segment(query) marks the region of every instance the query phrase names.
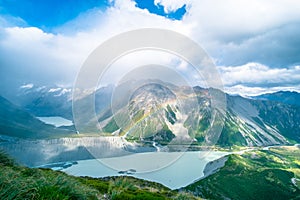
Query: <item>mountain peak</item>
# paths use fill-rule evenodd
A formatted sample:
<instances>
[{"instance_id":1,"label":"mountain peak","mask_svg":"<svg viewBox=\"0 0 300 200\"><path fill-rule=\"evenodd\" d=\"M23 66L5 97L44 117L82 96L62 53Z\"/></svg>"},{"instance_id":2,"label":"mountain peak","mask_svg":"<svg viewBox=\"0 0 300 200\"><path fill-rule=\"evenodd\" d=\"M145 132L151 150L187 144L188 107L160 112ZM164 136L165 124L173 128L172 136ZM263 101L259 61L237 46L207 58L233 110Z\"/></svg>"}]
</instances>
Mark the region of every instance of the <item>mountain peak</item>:
<instances>
[{"instance_id":1,"label":"mountain peak","mask_svg":"<svg viewBox=\"0 0 300 200\"><path fill-rule=\"evenodd\" d=\"M154 83L149 83L138 88L133 94L130 99L131 104L135 104L139 109L145 108L152 109L157 107L163 104L176 100L176 95L167 87L160 84Z\"/></svg>"}]
</instances>

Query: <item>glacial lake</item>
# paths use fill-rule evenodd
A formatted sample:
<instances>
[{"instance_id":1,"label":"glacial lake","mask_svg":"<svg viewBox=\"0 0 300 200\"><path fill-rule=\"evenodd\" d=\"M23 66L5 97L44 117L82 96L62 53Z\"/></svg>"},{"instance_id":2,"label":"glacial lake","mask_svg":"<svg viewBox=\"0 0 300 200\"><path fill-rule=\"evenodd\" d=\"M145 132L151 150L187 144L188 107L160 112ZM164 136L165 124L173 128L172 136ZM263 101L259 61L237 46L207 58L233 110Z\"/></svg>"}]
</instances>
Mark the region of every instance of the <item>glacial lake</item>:
<instances>
[{"instance_id":1,"label":"glacial lake","mask_svg":"<svg viewBox=\"0 0 300 200\"><path fill-rule=\"evenodd\" d=\"M47 124L53 125L57 127L64 126L69 126L73 125L73 122L72 121L59 116L53 116L49 117L37 117L38 119Z\"/></svg>"},{"instance_id":2,"label":"glacial lake","mask_svg":"<svg viewBox=\"0 0 300 200\"><path fill-rule=\"evenodd\" d=\"M184 153L174 152L156 152L140 153L119 157L85 160L79 161L75 164L65 169L60 170L72 175L79 176L101 177L114 176L127 175L142 179L160 183L172 189L180 188L190 184L204 176L203 171L207 163L220 158L231 153L227 152L203 151L196 151L194 152L188 152ZM164 163L160 164L162 160L167 157L180 157L171 163ZM120 170L126 173L124 174L119 174Z\"/></svg>"}]
</instances>

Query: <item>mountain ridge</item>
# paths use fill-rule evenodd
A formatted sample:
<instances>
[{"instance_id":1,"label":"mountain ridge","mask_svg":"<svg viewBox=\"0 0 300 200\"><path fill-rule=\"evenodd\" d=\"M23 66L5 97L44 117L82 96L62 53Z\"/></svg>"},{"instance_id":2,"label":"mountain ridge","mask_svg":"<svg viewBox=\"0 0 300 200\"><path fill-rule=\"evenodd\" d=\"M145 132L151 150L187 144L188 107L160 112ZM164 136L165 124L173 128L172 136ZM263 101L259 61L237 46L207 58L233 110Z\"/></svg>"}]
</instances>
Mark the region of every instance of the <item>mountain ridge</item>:
<instances>
[{"instance_id":1,"label":"mountain ridge","mask_svg":"<svg viewBox=\"0 0 300 200\"><path fill-rule=\"evenodd\" d=\"M182 86L175 86L174 84L158 82L158 85L164 85L172 91L176 91L176 98L181 100L181 105L185 106L184 109L178 109L179 103L167 104L162 108L163 112L153 118L153 124L156 119L161 122L160 128L156 128L149 126L148 132L153 132L148 134L154 136L151 140L160 138L156 134L160 132L162 135L161 143L167 143L171 141L174 137L174 124L178 125L179 117L183 124L182 129L188 129L189 136L199 144L205 142L205 135L214 114L224 119L224 126L219 136L219 140L214 142L217 145L224 146L264 146L280 144L299 143L300 139L299 133L300 127L299 120L300 107L293 104L270 100L260 97L256 97L247 98L239 96L233 96L211 88L206 89L198 86L193 87L192 91ZM100 88L96 91L96 102L95 106L99 122L103 130L109 134L106 135L115 134L123 135L127 133L119 127L120 120L113 118L113 111L110 107L111 100L111 96L117 89L112 86ZM226 95L226 99L227 108L225 113L217 110L212 107L213 101L210 96L212 92L222 95ZM142 124L147 122L143 118L147 112L136 107L134 111L129 118ZM34 95L35 99L44 98L48 107L55 107L57 101L51 101L52 97L48 98L49 97L43 93L52 89L45 89ZM41 111L45 109L44 104L40 104L40 108L34 105L30 106L34 100L30 100L28 111L32 114L34 109ZM66 99L60 102L62 105L56 107L60 108L67 104L70 104L64 108L72 109L71 108L71 101ZM65 113L72 112L63 109L56 115L64 117ZM124 102L117 106L115 112L128 105ZM192 100L188 102L188 98L196 98L198 102L197 106ZM147 100L147 91L140 90L139 93L144 92L144 100ZM294 96L300 95L299 93L293 91ZM54 95L54 88L50 93ZM142 101L141 105L147 101ZM159 102L159 99L154 100Z\"/></svg>"},{"instance_id":2,"label":"mountain ridge","mask_svg":"<svg viewBox=\"0 0 300 200\"><path fill-rule=\"evenodd\" d=\"M210 96L211 92L221 92L213 89L206 89L199 87L195 87L194 90L200 106L200 110L192 111L195 108L186 109L188 113L179 113L175 103L175 105L168 104L164 109L166 114L164 118L165 124L176 122L176 115L188 115L188 119L184 122L185 128L189 128L189 135L196 140L200 144L207 140L205 133L209 127L213 113L223 117L225 120L223 129L221 132L220 137L216 144L222 146L230 146L234 145L247 146L266 146L270 145L296 143L300 141L300 122L300 107L296 105L291 105L272 101L251 99L246 98L239 96L233 96L223 93L226 97L227 108L225 113L215 109L212 106L213 101ZM177 87L173 86L172 90L185 91ZM119 127L114 122L115 126L114 133ZM140 115L138 118L143 118L144 114L143 111ZM168 110L167 107L167 106L174 108ZM111 122L110 120L104 127ZM170 130L169 126L166 130Z\"/></svg>"},{"instance_id":3,"label":"mountain ridge","mask_svg":"<svg viewBox=\"0 0 300 200\"><path fill-rule=\"evenodd\" d=\"M300 106L300 93L299 93L295 91L277 91L277 92L261 94L261 95L250 97L252 98L262 100L266 100L278 102L287 104Z\"/></svg>"}]
</instances>

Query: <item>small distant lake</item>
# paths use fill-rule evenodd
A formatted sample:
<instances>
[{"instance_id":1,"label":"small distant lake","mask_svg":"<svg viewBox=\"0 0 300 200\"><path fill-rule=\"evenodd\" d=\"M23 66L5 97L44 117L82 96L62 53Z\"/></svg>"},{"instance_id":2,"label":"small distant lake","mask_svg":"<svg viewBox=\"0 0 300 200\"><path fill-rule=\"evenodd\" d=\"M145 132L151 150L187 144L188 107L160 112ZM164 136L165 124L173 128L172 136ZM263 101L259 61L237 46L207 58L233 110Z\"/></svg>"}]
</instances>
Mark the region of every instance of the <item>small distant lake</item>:
<instances>
[{"instance_id":1,"label":"small distant lake","mask_svg":"<svg viewBox=\"0 0 300 200\"><path fill-rule=\"evenodd\" d=\"M140 153L119 157L99 159L84 160L76 162L76 164L61 171L63 171L71 175L80 176L101 177L127 175L126 171L128 171L130 176L160 183L172 189L176 189L190 184L204 176L203 170L208 162L215 160L229 154L228 152L214 152L199 151L195 152L187 152L183 154L174 162L162 168L161 162L164 158L175 157L182 153L174 152L156 152ZM147 170L150 169L155 169L156 165L158 170ZM118 173L122 170L122 174Z\"/></svg>"},{"instance_id":2,"label":"small distant lake","mask_svg":"<svg viewBox=\"0 0 300 200\"><path fill-rule=\"evenodd\" d=\"M69 126L73 125L73 122L72 121L59 116L52 116L50 117L37 117L38 119L47 124L49 124L53 125L57 127L64 126Z\"/></svg>"}]
</instances>

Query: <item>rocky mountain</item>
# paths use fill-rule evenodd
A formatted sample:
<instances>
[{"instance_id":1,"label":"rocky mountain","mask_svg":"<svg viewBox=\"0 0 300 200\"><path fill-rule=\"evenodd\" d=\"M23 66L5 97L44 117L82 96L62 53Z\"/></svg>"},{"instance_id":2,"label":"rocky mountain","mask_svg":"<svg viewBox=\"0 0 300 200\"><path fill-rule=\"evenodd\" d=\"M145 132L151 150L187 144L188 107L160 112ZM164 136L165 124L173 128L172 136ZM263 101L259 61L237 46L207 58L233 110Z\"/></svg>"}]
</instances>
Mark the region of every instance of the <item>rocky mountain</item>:
<instances>
[{"instance_id":1,"label":"rocky mountain","mask_svg":"<svg viewBox=\"0 0 300 200\"><path fill-rule=\"evenodd\" d=\"M300 125L299 121L300 117L299 110L300 112L300 107L271 101L252 100L238 96L231 96L227 95L227 111L225 125L219 140L219 144L226 145L233 145L231 144L254 146L261 146L279 144L284 144L298 142L300 141Z\"/></svg>"},{"instance_id":2,"label":"rocky mountain","mask_svg":"<svg viewBox=\"0 0 300 200\"><path fill-rule=\"evenodd\" d=\"M130 120L135 123L133 128L129 127L128 137L134 138L138 138L149 139L149 140L170 142L175 136L168 127L166 118L174 124L175 120L175 115L173 110L176 110L175 106L169 103L167 112L159 107L166 102L171 102L176 100L176 96L172 91L167 88L160 85L151 84L140 87L136 90L130 99L130 103L128 108L128 112ZM129 126L133 126L130 123Z\"/></svg>"},{"instance_id":3,"label":"rocky mountain","mask_svg":"<svg viewBox=\"0 0 300 200\"><path fill-rule=\"evenodd\" d=\"M42 117L55 116L60 116L70 120L72 119L72 101L71 96L72 98L71 88L67 88L59 87L55 85L47 86L38 86L31 84L33 85L27 85L20 87L18 93L14 96L8 99L13 103L30 113L36 116Z\"/></svg>"},{"instance_id":4,"label":"rocky mountain","mask_svg":"<svg viewBox=\"0 0 300 200\"><path fill-rule=\"evenodd\" d=\"M95 108L102 131L107 135L120 135L128 141L152 144L154 142L163 146L169 144L193 144L206 146L216 144L222 146L261 146L293 143L300 142L300 106L296 103L300 93L292 92L280 92L248 98L228 95L218 90L196 87L192 88L151 80L149 84L131 83L122 84L116 88L110 86L99 88L95 93ZM10 110L25 110L28 116L23 118L33 119L31 115L42 116L61 116L72 120L72 107L71 90L60 88L34 86L30 88L22 88L15 101L20 106ZM212 96L224 97L224 109L220 109ZM32 129L31 133L38 127L36 119L30 122L34 125L28 125L30 120L22 123L27 123L27 130ZM4 116L2 128L7 130L8 118ZM14 135L20 135L21 129L10 133ZM5 109L8 103L2 100L1 106ZM48 131L52 128L38 128L39 131ZM112 95L116 96L117 101L112 99ZM84 105L85 97L80 100Z\"/></svg>"},{"instance_id":5,"label":"rocky mountain","mask_svg":"<svg viewBox=\"0 0 300 200\"><path fill-rule=\"evenodd\" d=\"M73 119L72 112L72 88L64 87L60 87L55 85L45 86L37 86L33 85L27 85L20 87L18 93L14 96L10 96L9 100L16 105L30 113L36 116L42 117L55 116L59 116L71 120ZM97 113L101 113L107 107L110 102L110 98L113 90L113 86L109 85L110 86L99 88L95 93L95 98L96 102L95 104Z\"/></svg>"},{"instance_id":6,"label":"rocky mountain","mask_svg":"<svg viewBox=\"0 0 300 200\"><path fill-rule=\"evenodd\" d=\"M185 143L190 144L193 140L188 133L188 128L185 127L184 123L189 115L192 111L192 103L192 97L190 98L185 97L185 101L177 97L177 93L181 93L187 96L192 94L188 93L184 94L184 88L178 88L173 85L166 86L158 83L149 83L141 86L134 90L128 101L128 104L115 111L113 115L99 123L103 125L102 129L104 132L116 134L126 138L129 141L148 143L156 142L161 145Z\"/></svg>"},{"instance_id":7,"label":"rocky mountain","mask_svg":"<svg viewBox=\"0 0 300 200\"><path fill-rule=\"evenodd\" d=\"M61 128L57 128L54 126L46 124L39 120L34 116L21 108L13 104L6 99L0 96L0 134L5 135L22 138L30 138L34 139L43 138L60 137L67 136L75 132L70 130Z\"/></svg>"},{"instance_id":8,"label":"rocky mountain","mask_svg":"<svg viewBox=\"0 0 300 200\"><path fill-rule=\"evenodd\" d=\"M120 109L112 115L104 120L99 120L102 125L102 130L107 133L120 135L124 137L128 140L133 140L137 142L153 141L163 145L180 138L187 138L194 141L195 144L206 145L216 144L222 146L230 146L234 145L243 146L262 146L293 143L300 142L300 107L296 105L292 105L268 100L259 100L237 96L227 95L219 91L212 89L205 89L198 87L194 87L192 92L186 90L184 86L180 87L169 84L166 88L159 84L150 84L141 87L134 91L127 105ZM226 109L222 111L213 105L212 93L219 93L218 95L226 95ZM218 126L222 127L219 134L216 134L217 130ZM193 98L197 98L197 103L193 102Z\"/></svg>"}]
</instances>

